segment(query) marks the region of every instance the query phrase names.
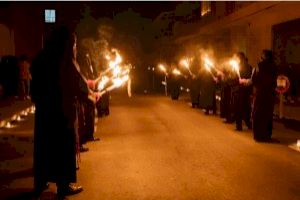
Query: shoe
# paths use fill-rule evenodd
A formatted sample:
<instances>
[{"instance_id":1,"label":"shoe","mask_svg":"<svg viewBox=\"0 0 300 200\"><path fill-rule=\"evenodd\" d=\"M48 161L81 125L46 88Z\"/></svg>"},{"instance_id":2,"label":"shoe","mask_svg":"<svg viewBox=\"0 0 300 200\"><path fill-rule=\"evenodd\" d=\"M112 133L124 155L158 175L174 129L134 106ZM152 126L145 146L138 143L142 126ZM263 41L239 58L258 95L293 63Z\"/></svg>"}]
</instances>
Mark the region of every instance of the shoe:
<instances>
[{"instance_id":1,"label":"shoe","mask_svg":"<svg viewBox=\"0 0 300 200\"><path fill-rule=\"evenodd\" d=\"M57 195L60 196L67 196L77 194L83 191L83 187L81 186L80 186L73 184L69 184L68 186L62 187L58 187L57 191Z\"/></svg>"},{"instance_id":2,"label":"shoe","mask_svg":"<svg viewBox=\"0 0 300 200\"><path fill-rule=\"evenodd\" d=\"M100 141L100 138L96 137L93 137L90 139L87 140L93 142Z\"/></svg>"},{"instance_id":3,"label":"shoe","mask_svg":"<svg viewBox=\"0 0 300 200\"><path fill-rule=\"evenodd\" d=\"M82 146L80 146L80 152L85 152L89 151L89 148Z\"/></svg>"},{"instance_id":4,"label":"shoe","mask_svg":"<svg viewBox=\"0 0 300 200\"><path fill-rule=\"evenodd\" d=\"M262 143L268 143L272 142L272 138L266 137L257 137L259 138L255 137L254 136L254 140L257 142Z\"/></svg>"}]
</instances>

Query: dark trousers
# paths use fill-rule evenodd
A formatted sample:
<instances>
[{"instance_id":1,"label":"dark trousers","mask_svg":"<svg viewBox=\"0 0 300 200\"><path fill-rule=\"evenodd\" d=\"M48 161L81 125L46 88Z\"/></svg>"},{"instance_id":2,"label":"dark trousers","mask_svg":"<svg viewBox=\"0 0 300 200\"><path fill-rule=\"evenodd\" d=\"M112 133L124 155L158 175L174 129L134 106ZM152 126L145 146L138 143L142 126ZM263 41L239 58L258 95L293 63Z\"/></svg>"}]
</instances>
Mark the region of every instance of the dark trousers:
<instances>
[{"instance_id":1,"label":"dark trousers","mask_svg":"<svg viewBox=\"0 0 300 200\"><path fill-rule=\"evenodd\" d=\"M237 129L242 130L242 121L244 121L249 129L252 129L251 118L251 102L250 93L247 91L242 91L238 91L238 92L236 96L236 113L235 111L236 127Z\"/></svg>"},{"instance_id":2,"label":"dark trousers","mask_svg":"<svg viewBox=\"0 0 300 200\"><path fill-rule=\"evenodd\" d=\"M92 102L87 102L85 105L85 110L84 114L85 118L85 127L87 140L89 140L93 138L94 137L94 133L95 129L94 130L95 124L95 104Z\"/></svg>"},{"instance_id":3,"label":"dark trousers","mask_svg":"<svg viewBox=\"0 0 300 200\"><path fill-rule=\"evenodd\" d=\"M273 126L273 113L274 109L275 95L273 94L263 93L265 94L258 94L255 99L254 103L253 114L253 127L254 139L259 140L267 140L271 139Z\"/></svg>"},{"instance_id":4,"label":"dark trousers","mask_svg":"<svg viewBox=\"0 0 300 200\"><path fill-rule=\"evenodd\" d=\"M221 95L220 110L220 114L221 118L227 118L228 114L229 116L230 110L230 96L231 96L230 92L230 88L225 86L221 88Z\"/></svg>"}]
</instances>

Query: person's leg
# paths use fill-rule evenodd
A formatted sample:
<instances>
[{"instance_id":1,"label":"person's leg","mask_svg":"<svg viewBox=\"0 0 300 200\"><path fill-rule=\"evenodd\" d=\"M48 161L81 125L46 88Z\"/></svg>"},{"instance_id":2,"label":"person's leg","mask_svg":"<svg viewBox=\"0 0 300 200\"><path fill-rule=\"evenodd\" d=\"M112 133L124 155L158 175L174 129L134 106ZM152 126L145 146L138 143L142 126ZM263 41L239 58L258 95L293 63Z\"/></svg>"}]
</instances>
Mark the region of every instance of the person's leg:
<instances>
[{"instance_id":1,"label":"person's leg","mask_svg":"<svg viewBox=\"0 0 300 200\"><path fill-rule=\"evenodd\" d=\"M63 131L65 131L65 135L60 139L62 140L58 143L60 147L60 148L64 147L64 151L60 152L60 155L57 155L56 161L57 160L56 178L57 192L58 196L64 196L76 194L84 190L83 189L82 187L75 184L77 180L76 171L76 131L77 130L68 128Z\"/></svg>"},{"instance_id":2,"label":"person's leg","mask_svg":"<svg viewBox=\"0 0 300 200\"><path fill-rule=\"evenodd\" d=\"M248 129L252 129L251 114L251 104L250 97L247 97L247 98L245 102L244 108L243 119L245 122L248 128Z\"/></svg>"},{"instance_id":3,"label":"person's leg","mask_svg":"<svg viewBox=\"0 0 300 200\"><path fill-rule=\"evenodd\" d=\"M238 111L236 114L236 130L241 131L242 131L242 118L240 113Z\"/></svg>"},{"instance_id":4,"label":"person's leg","mask_svg":"<svg viewBox=\"0 0 300 200\"><path fill-rule=\"evenodd\" d=\"M242 105L242 101L241 103L242 99L239 97L241 96L237 96L237 100L235 106L236 107L235 112L236 128L236 130L241 131L242 131L242 125L243 113L243 109L244 109Z\"/></svg>"}]
</instances>

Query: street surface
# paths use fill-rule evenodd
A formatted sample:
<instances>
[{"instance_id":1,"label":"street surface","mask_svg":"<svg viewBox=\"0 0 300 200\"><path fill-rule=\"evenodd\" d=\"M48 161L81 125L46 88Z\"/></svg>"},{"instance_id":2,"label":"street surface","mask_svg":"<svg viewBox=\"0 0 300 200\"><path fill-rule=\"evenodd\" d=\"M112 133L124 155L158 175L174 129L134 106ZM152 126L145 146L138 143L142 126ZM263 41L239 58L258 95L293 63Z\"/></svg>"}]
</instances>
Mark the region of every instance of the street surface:
<instances>
[{"instance_id":1,"label":"street surface","mask_svg":"<svg viewBox=\"0 0 300 200\"><path fill-rule=\"evenodd\" d=\"M107 118L99 118L96 136L100 137L101 141L86 144L91 151L81 154L81 162L78 174L78 183L84 187L84 192L67 198L73 200L182 200L300 200L300 154L281 143L255 143L249 130L241 133L235 132L233 125L224 124L220 118L215 116L205 116L201 110L192 108L185 100L173 101L169 98L158 96L135 96L131 98L124 96L112 96L110 114ZM26 148L25 152L18 150L26 156L19 159L24 159L21 177L8 182L8 177L0 184L7 184L6 194L14 191L30 191L32 187L32 175L25 174L30 168L32 149L32 137L25 131L19 134L23 134L23 146L18 148ZM56 189L52 184L50 188L44 195L45 199ZM275 135L280 135L275 126ZM23 123L26 127L29 122Z\"/></svg>"}]
</instances>

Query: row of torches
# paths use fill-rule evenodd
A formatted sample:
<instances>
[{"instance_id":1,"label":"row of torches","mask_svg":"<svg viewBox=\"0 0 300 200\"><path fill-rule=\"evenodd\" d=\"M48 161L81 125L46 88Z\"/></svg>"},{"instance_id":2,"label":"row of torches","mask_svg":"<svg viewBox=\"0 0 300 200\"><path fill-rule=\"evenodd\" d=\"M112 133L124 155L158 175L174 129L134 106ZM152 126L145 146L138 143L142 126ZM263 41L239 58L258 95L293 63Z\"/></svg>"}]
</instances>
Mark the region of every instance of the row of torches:
<instances>
[{"instance_id":1,"label":"row of torches","mask_svg":"<svg viewBox=\"0 0 300 200\"><path fill-rule=\"evenodd\" d=\"M201 59L203 63L205 68L211 75L215 80L216 76L212 73L212 69L214 69L217 73L218 74L223 74L221 71L216 68L214 63L210 57L206 54L205 54L201 56ZM240 74L239 68L240 61L236 56L233 56L227 63L237 75L240 80ZM191 58L184 58L179 61L179 65L185 68L192 77L196 77L195 76L190 69L190 67L192 60ZM158 69L165 74L165 79L162 83L165 87L165 94L167 97L167 80L168 72L167 67L163 64L158 64ZM171 73L176 76L182 76L186 77L178 68L174 68ZM183 91L190 92L189 88L184 89L181 85L180 90ZM217 95L216 98L217 100L221 100L221 97Z\"/></svg>"},{"instance_id":2,"label":"row of torches","mask_svg":"<svg viewBox=\"0 0 300 200\"><path fill-rule=\"evenodd\" d=\"M206 70L213 76L212 69L214 69L217 73L221 73L221 71L216 68L214 63L212 59L207 55L200 56ZM238 78L241 78L239 68L240 68L239 63L240 65L240 60L235 56L230 59L229 60L227 64L229 64L234 72L237 74ZM190 69L190 66L192 59L188 58L184 58L180 60L179 65L184 67L184 68L188 70L189 74L192 76L194 76ZM168 75L167 68L164 64L159 64L158 66L159 70L163 72L166 76ZM176 75L180 75L184 76L178 68L174 68L172 71L172 74Z\"/></svg>"},{"instance_id":3,"label":"row of torches","mask_svg":"<svg viewBox=\"0 0 300 200\"><path fill-rule=\"evenodd\" d=\"M0 129L6 128L4 129L10 129L16 127L17 123L19 123L25 120L30 114L34 114L35 112L35 106L32 106L25 109L20 112L13 115L10 119L1 121L0 124Z\"/></svg>"}]
</instances>

